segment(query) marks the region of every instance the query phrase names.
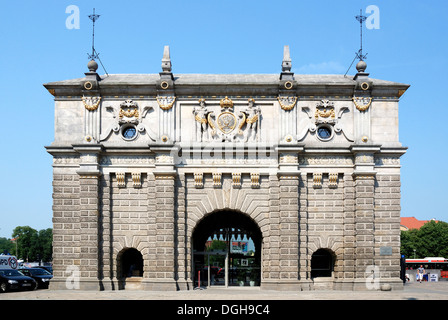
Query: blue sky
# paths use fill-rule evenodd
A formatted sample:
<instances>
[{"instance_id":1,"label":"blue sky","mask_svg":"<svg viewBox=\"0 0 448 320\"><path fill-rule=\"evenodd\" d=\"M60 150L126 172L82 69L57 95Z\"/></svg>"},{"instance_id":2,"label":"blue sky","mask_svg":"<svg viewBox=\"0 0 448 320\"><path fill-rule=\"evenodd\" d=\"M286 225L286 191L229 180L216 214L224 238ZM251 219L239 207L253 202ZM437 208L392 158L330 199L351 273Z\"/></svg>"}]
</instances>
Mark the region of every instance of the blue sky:
<instances>
[{"instance_id":1,"label":"blue sky","mask_svg":"<svg viewBox=\"0 0 448 320\"><path fill-rule=\"evenodd\" d=\"M443 160L447 158L446 109L446 81L448 50L446 15L448 4L444 0L421 1L382 1L378 0L310 1L287 0L279 1L248 0L100 1L28 0L4 1L0 3L0 73L0 102L2 118L0 201L0 237L10 237L14 227L28 225L38 230L52 227L52 160L44 147L53 141L54 105L52 97L41 84L48 82L83 77L91 44L91 23L87 16L95 9L101 16L96 24L96 47L108 73L158 73L161 69L161 59L164 45L170 45L174 73L280 73L284 45L290 45L294 73L345 74L359 47L359 25L354 16L372 4L380 9L380 29L364 29L364 52L368 52L367 70L372 78L408 83L411 87L400 101L400 141L410 149L402 159L402 216L414 216L418 219L437 219L448 221L445 199L448 171ZM67 29L68 5L76 5L80 11L79 29ZM354 74L354 66L349 73Z\"/></svg>"}]
</instances>

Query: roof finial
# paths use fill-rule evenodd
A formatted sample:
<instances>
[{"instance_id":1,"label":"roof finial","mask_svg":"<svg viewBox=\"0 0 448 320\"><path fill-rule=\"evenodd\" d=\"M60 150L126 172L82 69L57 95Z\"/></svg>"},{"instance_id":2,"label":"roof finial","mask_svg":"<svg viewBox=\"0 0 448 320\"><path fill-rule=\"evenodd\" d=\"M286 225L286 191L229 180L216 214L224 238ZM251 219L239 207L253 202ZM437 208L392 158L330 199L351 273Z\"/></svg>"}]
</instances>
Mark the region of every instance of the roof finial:
<instances>
[{"instance_id":1,"label":"roof finial","mask_svg":"<svg viewBox=\"0 0 448 320\"><path fill-rule=\"evenodd\" d=\"M367 67L367 65L365 61L363 60L361 60L357 63L356 68L359 73L364 73Z\"/></svg>"},{"instance_id":2,"label":"roof finial","mask_svg":"<svg viewBox=\"0 0 448 320\"><path fill-rule=\"evenodd\" d=\"M89 72L91 72L95 73L97 71L98 67L98 65L94 59L92 59L88 62L87 66L89 70Z\"/></svg>"},{"instance_id":3,"label":"roof finial","mask_svg":"<svg viewBox=\"0 0 448 320\"><path fill-rule=\"evenodd\" d=\"M285 72L285 71L287 72L291 71L291 66L292 68L291 62L289 46L285 44L284 49L282 65L282 71Z\"/></svg>"},{"instance_id":4,"label":"roof finial","mask_svg":"<svg viewBox=\"0 0 448 320\"><path fill-rule=\"evenodd\" d=\"M284 47L282 65L282 71L280 75L280 80L283 80L290 81L294 80L294 73L290 71L292 67L291 60L289 47L290 46L286 45Z\"/></svg>"},{"instance_id":5,"label":"roof finial","mask_svg":"<svg viewBox=\"0 0 448 320\"><path fill-rule=\"evenodd\" d=\"M162 71L165 72L171 72L172 66L170 56L170 50L168 45L166 46L164 46L164 51L162 61Z\"/></svg>"}]
</instances>

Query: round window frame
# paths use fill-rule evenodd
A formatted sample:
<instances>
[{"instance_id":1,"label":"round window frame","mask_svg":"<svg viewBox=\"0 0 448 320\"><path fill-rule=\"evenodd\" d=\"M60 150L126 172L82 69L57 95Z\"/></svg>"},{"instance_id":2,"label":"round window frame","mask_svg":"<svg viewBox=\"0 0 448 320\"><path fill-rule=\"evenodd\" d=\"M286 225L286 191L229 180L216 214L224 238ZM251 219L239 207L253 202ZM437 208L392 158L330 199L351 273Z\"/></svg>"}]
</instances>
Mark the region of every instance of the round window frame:
<instances>
[{"instance_id":1,"label":"round window frame","mask_svg":"<svg viewBox=\"0 0 448 320\"><path fill-rule=\"evenodd\" d=\"M120 134L121 132L121 137L126 141L132 141L136 139L138 135L138 131L136 127L134 125L130 124L129 124L121 127ZM130 138L125 137L125 131L131 128L135 130L135 134Z\"/></svg>"},{"instance_id":2,"label":"round window frame","mask_svg":"<svg viewBox=\"0 0 448 320\"><path fill-rule=\"evenodd\" d=\"M325 142L327 142L333 139L334 134L334 130L333 126L326 124L321 124L317 127L316 131L316 135L319 140ZM320 136L319 131L320 129L324 129L322 128L328 129L330 132L330 134L328 138L324 138Z\"/></svg>"}]
</instances>

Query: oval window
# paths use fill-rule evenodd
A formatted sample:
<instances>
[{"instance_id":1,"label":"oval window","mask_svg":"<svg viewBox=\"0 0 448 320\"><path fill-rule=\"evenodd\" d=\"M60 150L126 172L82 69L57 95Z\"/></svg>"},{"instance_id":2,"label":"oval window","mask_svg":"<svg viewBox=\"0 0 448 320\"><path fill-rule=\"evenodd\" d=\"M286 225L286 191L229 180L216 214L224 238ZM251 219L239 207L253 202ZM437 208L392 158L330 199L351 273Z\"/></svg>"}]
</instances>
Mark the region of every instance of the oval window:
<instances>
[{"instance_id":1,"label":"oval window","mask_svg":"<svg viewBox=\"0 0 448 320\"><path fill-rule=\"evenodd\" d=\"M130 140L136 137L137 132L136 128L132 126L128 126L128 127L123 128L122 133L123 138L127 140Z\"/></svg>"},{"instance_id":2,"label":"oval window","mask_svg":"<svg viewBox=\"0 0 448 320\"><path fill-rule=\"evenodd\" d=\"M327 141L331 139L333 134L333 131L331 127L326 125L322 125L317 128L317 135L319 139L323 141Z\"/></svg>"}]
</instances>

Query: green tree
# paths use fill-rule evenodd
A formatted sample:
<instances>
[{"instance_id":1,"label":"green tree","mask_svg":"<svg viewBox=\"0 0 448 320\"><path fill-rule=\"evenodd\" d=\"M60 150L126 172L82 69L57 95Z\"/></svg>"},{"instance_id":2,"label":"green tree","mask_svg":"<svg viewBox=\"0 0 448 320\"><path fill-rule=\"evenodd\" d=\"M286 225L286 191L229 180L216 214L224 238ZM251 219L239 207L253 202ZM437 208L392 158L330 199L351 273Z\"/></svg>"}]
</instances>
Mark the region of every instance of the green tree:
<instances>
[{"instance_id":1,"label":"green tree","mask_svg":"<svg viewBox=\"0 0 448 320\"><path fill-rule=\"evenodd\" d=\"M38 247L39 251L40 259L45 262L48 262L52 260L52 245L53 237L52 230L53 229L49 228L48 229L44 229L39 231L38 236Z\"/></svg>"},{"instance_id":2,"label":"green tree","mask_svg":"<svg viewBox=\"0 0 448 320\"><path fill-rule=\"evenodd\" d=\"M38 232L34 229L28 226L17 226L13 231L12 236L17 239L17 249L19 249L15 253L18 259L22 259L25 261L35 261L37 257L37 252Z\"/></svg>"},{"instance_id":3,"label":"green tree","mask_svg":"<svg viewBox=\"0 0 448 320\"><path fill-rule=\"evenodd\" d=\"M212 241L208 248L207 247L207 251L218 250L226 250L227 246L226 242L225 241L217 240L212 240Z\"/></svg>"},{"instance_id":4,"label":"green tree","mask_svg":"<svg viewBox=\"0 0 448 320\"><path fill-rule=\"evenodd\" d=\"M401 250L400 250L402 255L405 255L406 258L411 259L415 257L419 257L420 255L420 246L418 243L418 230L416 229L409 229L411 230L401 232Z\"/></svg>"},{"instance_id":5,"label":"green tree","mask_svg":"<svg viewBox=\"0 0 448 320\"><path fill-rule=\"evenodd\" d=\"M212 251L216 250L220 251L224 251L227 249L227 245L225 241L217 240L212 240L211 244L206 248L206 251ZM210 257L204 256L204 263L206 264L210 261L210 265L214 265L218 264L218 265L223 267L224 265L224 259L225 259L223 255L211 255ZM208 262L208 258L210 259Z\"/></svg>"},{"instance_id":6,"label":"green tree","mask_svg":"<svg viewBox=\"0 0 448 320\"><path fill-rule=\"evenodd\" d=\"M414 252L416 258L431 257L448 257L448 223L440 221L439 222L431 221L422 226L420 229L413 229L401 232L401 254L404 254L408 258L414 258Z\"/></svg>"},{"instance_id":7,"label":"green tree","mask_svg":"<svg viewBox=\"0 0 448 320\"><path fill-rule=\"evenodd\" d=\"M14 242L10 241L12 240L4 237L0 237L0 254L3 253L8 253L13 254L13 250L15 250L15 246Z\"/></svg>"},{"instance_id":8,"label":"green tree","mask_svg":"<svg viewBox=\"0 0 448 320\"><path fill-rule=\"evenodd\" d=\"M440 222L430 221L422 226L419 231L419 243L421 252L423 257L447 257L448 253L448 223L444 222Z\"/></svg>"},{"instance_id":9,"label":"green tree","mask_svg":"<svg viewBox=\"0 0 448 320\"><path fill-rule=\"evenodd\" d=\"M52 228L45 229L38 231L28 226L17 226L13 231L12 236L17 239L17 253L15 243L13 244L13 248L10 252L15 255L19 258L29 262L38 261L43 261L47 262L52 260Z\"/></svg>"}]
</instances>

